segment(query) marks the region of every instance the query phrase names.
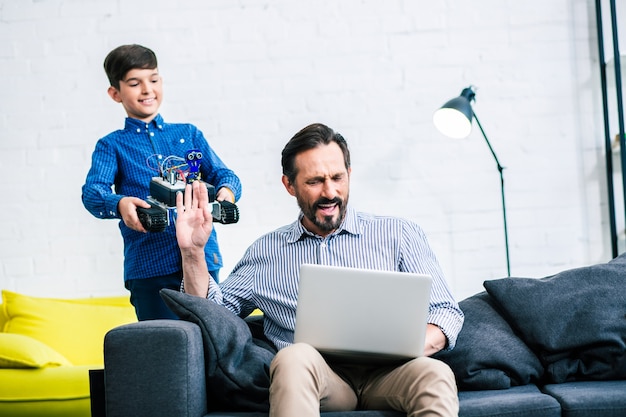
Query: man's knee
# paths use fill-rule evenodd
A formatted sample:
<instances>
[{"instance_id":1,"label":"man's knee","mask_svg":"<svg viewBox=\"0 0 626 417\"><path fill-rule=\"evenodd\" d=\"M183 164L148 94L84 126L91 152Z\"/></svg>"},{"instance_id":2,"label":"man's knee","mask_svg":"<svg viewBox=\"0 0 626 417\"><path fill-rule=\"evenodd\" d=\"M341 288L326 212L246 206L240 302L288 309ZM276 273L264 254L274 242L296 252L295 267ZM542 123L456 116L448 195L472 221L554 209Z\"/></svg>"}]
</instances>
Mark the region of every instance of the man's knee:
<instances>
[{"instance_id":1,"label":"man's knee","mask_svg":"<svg viewBox=\"0 0 626 417\"><path fill-rule=\"evenodd\" d=\"M419 357L406 364L409 368L409 373L413 374L416 378L429 380L433 382L438 381L444 382L452 387L456 390L456 386L455 375L449 366L442 361L428 357Z\"/></svg>"},{"instance_id":2,"label":"man's knee","mask_svg":"<svg viewBox=\"0 0 626 417\"><path fill-rule=\"evenodd\" d=\"M453 370L447 364L440 360L427 357L428 363L428 368L430 371L445 377L454 378Z\"/></svg>"},{"instance_id":3,"label":"man's knee","mask_svg":"<svg viewBox=\"0 0 626 417\"><path fill-rule=\"evenodd\" d=\"M281 368L293 370L307 368L314 365L317 360L321 359L321 355L310 345L303 343L296 343L282 349L277 352L270 365L270 378L275 373L278 368Z\"/></svg>"}]
</instances>

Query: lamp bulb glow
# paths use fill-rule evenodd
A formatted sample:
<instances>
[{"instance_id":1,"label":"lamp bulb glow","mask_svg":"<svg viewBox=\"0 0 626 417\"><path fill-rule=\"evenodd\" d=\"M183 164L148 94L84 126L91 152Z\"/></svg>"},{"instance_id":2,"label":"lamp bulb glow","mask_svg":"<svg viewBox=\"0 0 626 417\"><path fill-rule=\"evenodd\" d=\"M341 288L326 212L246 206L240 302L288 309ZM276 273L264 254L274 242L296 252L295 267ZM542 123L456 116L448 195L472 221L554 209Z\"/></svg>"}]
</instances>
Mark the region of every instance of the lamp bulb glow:
<instances>
[{"instance_id":1,"label":"lamp bulb glow","mask_svg":"<svg viewBox=\"0 0 626 417\"><path fill-rule=\"evenodd\" d=\"M433 116L433 123L438 130L445 135L452 138L459 139L469 136L472 128L471 120L468 119L463 113L451 108L441 108L436 111Z\"/></svg>"}]
</instances>

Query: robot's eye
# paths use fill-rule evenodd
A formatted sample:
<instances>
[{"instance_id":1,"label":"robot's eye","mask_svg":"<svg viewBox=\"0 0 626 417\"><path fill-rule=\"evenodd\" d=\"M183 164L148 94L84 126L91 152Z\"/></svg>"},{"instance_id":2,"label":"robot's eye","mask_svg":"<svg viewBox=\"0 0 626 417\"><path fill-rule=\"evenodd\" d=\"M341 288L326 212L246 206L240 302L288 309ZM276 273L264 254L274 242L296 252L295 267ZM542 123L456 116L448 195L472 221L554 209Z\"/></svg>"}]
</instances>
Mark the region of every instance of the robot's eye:
<instances>
[{"instance_id":1,"label":"robot's eye","mask_svg":"<svg viewBox=\"0 0 626 417\"><path fill-rule=\"evenodd\" d=\"M201 152L197 152L196 154L196 158L198 159L202 159L202 157L203 157Z\"/></svg>"},{"instance_id":2,"label":"robot's eye","mask_svg":"<svg viewBox=\"0 0 626 417\"><path fill-rule=\"evenodd\" d=\"M195 154L191 153L189 155L188 153L187 159L190 160L194 160L194 155Z\"/></svg>"}]
</instances>

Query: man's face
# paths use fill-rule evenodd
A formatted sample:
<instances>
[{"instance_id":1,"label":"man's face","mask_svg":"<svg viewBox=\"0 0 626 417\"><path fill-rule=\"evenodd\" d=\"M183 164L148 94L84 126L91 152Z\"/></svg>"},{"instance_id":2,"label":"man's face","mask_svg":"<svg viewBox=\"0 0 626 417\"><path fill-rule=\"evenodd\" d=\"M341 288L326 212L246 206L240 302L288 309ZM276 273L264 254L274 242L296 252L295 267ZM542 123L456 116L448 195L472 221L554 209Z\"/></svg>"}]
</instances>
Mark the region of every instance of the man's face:
<instances>
[{"instance_id":1,"label":"man's face","mask_svg":"<svg viewBox=\"0 0 626 417\"><path fill-rule=\"evenodd\" d=\"M111 86L108 91L112 99L122 104L126 111L129 117L147 122L151 121L157 114L162 100L162 80L157 69L132 69L126 75L124 79L120 81L120 86L119 90Z\"/></svg>"},{"instance_id":2,"label":"man's face","mask_svg":"<svg viewBox=\"0 0 626 417\"><path fill-rule=\"evenodd\" d=\"M343 154L339 146L332 141L329 145L321 145L313 149L298 154L295 159L295 165L297 173L294 183L290 183L287 178L283 176L283 183L290 194L296 197L298 204L304 215L303 224L306 229L321 236L327 236L339 227L345 216L349 195L349 187L350 169L346 169Z\"/></svg>"}]
</instances>

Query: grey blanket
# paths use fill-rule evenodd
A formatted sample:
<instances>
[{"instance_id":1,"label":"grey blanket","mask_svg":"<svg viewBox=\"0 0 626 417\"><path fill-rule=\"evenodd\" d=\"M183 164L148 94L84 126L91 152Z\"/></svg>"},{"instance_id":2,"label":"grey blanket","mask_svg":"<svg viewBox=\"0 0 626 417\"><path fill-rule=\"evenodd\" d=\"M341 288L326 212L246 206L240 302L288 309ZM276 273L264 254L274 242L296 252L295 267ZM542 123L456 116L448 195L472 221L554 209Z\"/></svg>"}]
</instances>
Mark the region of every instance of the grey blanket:
<instances>
[{"instance_id":1,"label":"grey blanket","mask_svg":"<svg viewBox=\"0 0 626 417\"><path fill-rule=\"evenodd\" d=\"M250 328L246 322L225 308L205 299L163 288L161 295L167 306L180 318L197 324L201 329L204 346L208 404L211 409L222 409L248 411L269 411L269 366L275 354L275 350L268 341L253 337Z\"/></svg>"}]
</instances>

